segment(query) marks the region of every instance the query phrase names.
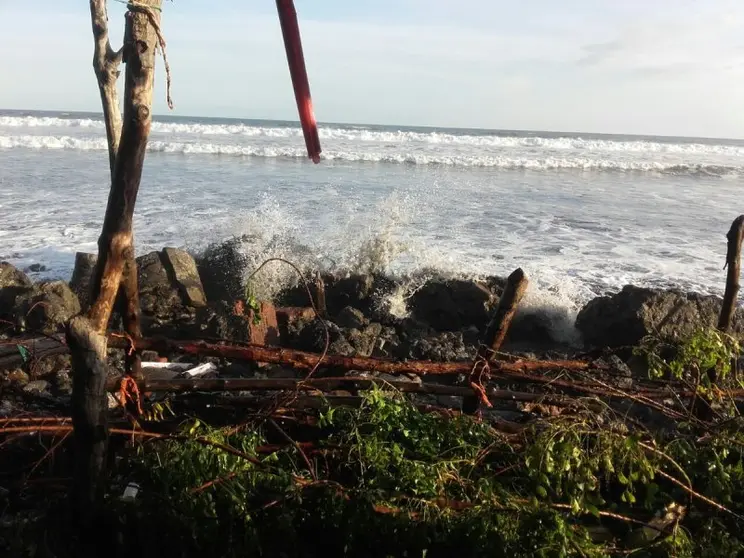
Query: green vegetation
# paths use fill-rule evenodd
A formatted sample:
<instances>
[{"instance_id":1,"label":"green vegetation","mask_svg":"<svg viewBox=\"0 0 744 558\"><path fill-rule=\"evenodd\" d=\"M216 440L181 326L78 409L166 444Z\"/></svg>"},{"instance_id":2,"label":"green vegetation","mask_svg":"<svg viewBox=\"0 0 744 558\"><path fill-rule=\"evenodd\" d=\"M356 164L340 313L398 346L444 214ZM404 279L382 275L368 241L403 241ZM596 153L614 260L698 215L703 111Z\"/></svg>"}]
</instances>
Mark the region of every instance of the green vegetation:
<instances>
[{"instance_id":1,"label":"green vegetation","mask_svg":"<svg viewBox=\"0 0 744 558\"><path fill-rule=\"evenodd\" d=\"M377 388L364 392L361 406L291 413L285 418L264 418L242 428L211 426L193 417L181 424L177 437L135 441L115 467L107 495L111 538L123 556L261 556L556 557L744 557L744 435L735 404L727 404L726 385L736 379L732 363L739 346L716 332L702 332L671 351L649 341L638 351L648 357L650 374L701 388L696 392L724 409L708 420L696 419L692 407L684 420L654 422L620 414L596 400L580 409L532 421L518 434L506 434L478 418L419 411L407 395ZM118 496L130 480L142 486L136 500L124 502ZM167 421L173 410L165 404L149 417Z\"/></svg>"}]
</instances>

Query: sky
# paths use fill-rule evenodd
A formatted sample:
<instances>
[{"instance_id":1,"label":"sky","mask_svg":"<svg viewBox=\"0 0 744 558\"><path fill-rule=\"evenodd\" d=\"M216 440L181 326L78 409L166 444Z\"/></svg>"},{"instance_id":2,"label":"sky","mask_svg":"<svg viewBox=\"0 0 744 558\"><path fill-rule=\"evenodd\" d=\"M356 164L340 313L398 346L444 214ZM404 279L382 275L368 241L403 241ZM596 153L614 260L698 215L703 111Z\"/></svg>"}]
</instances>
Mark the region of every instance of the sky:
<instances>
[{"instance_id":1,"label":"sky","mask_svg":"<svg viewBox=\"0 0 744 558\"><path fill-rule=\"evenodd\" d=\"M296 2L316 116L320 122L332 122L744 138L744 2L736 0L300 0ZM274 0L165 0L162 24L172 76L173 112L165 104L165 78L159 61L155 93L155 114L297 120L297 115ZM0 0L0 108L39 110L100 111L100 102L91 64L93 45L88 4L83 0ZM125 4L109 0L109 22L114 48L122 44Z\"/></svg>"}]
</instances>

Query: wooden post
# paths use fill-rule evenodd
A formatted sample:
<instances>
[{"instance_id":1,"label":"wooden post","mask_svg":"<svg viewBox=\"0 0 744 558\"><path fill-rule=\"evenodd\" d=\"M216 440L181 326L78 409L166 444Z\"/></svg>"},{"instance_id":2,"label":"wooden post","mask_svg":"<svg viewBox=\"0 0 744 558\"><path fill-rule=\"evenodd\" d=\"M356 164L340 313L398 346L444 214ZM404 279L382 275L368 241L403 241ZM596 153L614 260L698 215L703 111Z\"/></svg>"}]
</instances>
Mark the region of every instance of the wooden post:
<instances>
[{"instance_id":1,"label":"wooden post","mask_svg":"<svg viewBox=\"0 0 744 558\"><path fill-rule=\"evenodd\" d=\"M734 220L727 235L727 245L726 266L728 266L727 277L724 296L718 324L718 329L723 332L729 332L731 327L737 300L738 293L740 286L739 282L740 272L742 240L744 240L744 214Z\"/></svg>"},{"instance_id":2,"label":"wooden post","mask_svg":"<svg viewBox=\"0 0 744 558\"><path fill-rule=\"evenodd\" d=\"M504 290L500 298L496 309L485 333L484 340L479 356L487 360L491 360L487 353L498 351L505 340L508 330L517 308L527 289L529 282L522 269L518 268L509 276Z\"/></svg>"},{"instance_id":3,"label":"wooden post","mask_svg":"<svg viewBox=\"0 0 744 558\"><path fill-rule=\"evenodd\" d=\"M107 375L107 342L106 331L116 297L124 277L126 295L131 295L132 274L136 290L136 271L129 264L134 261L132 222L150 128L157 36L156 28L159 24L161 0L139 0L138 4L129 4L126 19L125 42L122 55L126 64L123 125L118 150L116 154L108 203L99 242L99 255L92 282L92 305L87 315L74 317L66 328L66 339L72 355L73 375L72 411L77 444L75 481L72 495L78 527L85 529L98 514L105 472L107 400L105 390ZM95 32L100 23L102 3L90 2ZM131 328L134 321L125 314L125 319ZM133 298L127 298L129 307Z\"/></svg>"}]
</instances>

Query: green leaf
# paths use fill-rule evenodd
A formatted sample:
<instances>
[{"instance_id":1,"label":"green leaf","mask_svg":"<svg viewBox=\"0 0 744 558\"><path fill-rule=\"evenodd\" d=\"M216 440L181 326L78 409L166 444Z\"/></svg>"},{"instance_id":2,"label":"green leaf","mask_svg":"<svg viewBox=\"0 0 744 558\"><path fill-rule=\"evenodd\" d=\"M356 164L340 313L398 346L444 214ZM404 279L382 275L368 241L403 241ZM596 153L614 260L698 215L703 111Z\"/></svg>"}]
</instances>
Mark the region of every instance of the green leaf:
<instances>
[{"instance_id":1,"label":"green leaf","mask_svg":"<svg viewBox=\"0 0 744 558\"><path fill-rule=\"evenodd\" d=\"M28 362L30 358L30 354L28 350L25 346L18 344L17 343L16 347L20 354L23 362L24 364Z\"/></svg>"}]
</instances>

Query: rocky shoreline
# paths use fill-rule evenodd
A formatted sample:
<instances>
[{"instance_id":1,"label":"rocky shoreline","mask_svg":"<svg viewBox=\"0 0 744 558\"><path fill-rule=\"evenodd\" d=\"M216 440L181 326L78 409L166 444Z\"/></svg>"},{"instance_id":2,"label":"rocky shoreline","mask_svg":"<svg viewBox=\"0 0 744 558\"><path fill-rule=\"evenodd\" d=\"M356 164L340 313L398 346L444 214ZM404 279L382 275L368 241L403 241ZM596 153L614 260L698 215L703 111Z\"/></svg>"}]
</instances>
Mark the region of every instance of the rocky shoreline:
<instances>
[{"instance_id":1,"label":"rocky shoreline","mask_svg":"<svg viewBox=\"0 0 744 558\"><path fill-rule=\"evenodd\" d=\"M322 276L325 321L317 320L304 282L277 290L271 298L260 298L260 322L245 305L246 261L236 241L216 245L196 257L172 247L137 258L143 335L181 339L201 339L264 344L314 352L324 350L326 327L330 336L329 353L344 356L380 357L398 360L472 361L505 284L505 278L490 277L480 281L431 277L403 298L405 310L390 307L391 296L405 281L374 273ZM671 343L690 336L697 328L715 325L722 304L720 297L628 286L614 295L594 298L579 311L572 340L556 334L549 315L538 308L518 309L502 350L527 357L570 358L578 355L611 356L619 366L643 376L627 347L635 346L648 334ZM60 334L65 322L88 306L88 287L97 257L78 252L71 282L57 281L33 283L26 274L7 263L0 263L0 335L6 338L27 334ZM25 391L70 393L69 356L62 355L41 359L25 369L0 356L0 368L6 385L20 383ZM744 321L739 311L734 318L733 335L744 340ZM317 298L317 277L307 278L312 295ZM112 365L120 369L121 351L112 351ZM154 360L172 355L144 354L144 360ZM120 327L120 317L113 315L112 330ZM268 374L279 377L287 371L269 369Z\"/></svg>"}]
</instances>

